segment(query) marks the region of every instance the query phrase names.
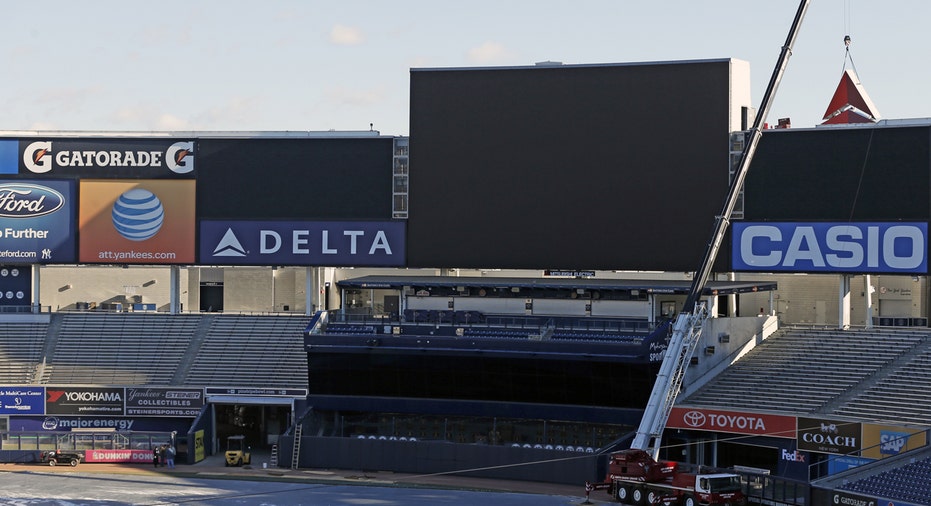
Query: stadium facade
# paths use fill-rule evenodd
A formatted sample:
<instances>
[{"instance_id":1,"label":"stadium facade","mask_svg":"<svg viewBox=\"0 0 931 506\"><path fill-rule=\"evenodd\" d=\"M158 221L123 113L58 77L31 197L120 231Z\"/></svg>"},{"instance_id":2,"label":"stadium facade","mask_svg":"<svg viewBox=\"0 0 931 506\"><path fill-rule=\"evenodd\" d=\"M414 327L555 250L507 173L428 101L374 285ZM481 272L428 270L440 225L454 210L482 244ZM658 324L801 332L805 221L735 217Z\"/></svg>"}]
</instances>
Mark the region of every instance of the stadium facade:
<instances>
[{"instance_id":1,"label":"stadium facade","mask_svg":"<svg viewBox=\"0 0 931 506\"><path fill-rule=\"evenodd\" d=\"M268 403L282 407L255 437L268 443L293 426L314 431L313 452L294 457L298 463L333 466L355 451L373 452L379 465L398 469L414 452L433 451L450 467L529 458L547 445L592 450L581 467L597 468L598 452L618 443L639 415L661 352L667 318L679 310L725 193L751 111L748 63L724 59L657 63L412 70L410 138L367 132L248 132L226 133L4 132L0 138L0 188L3 319L64 318L116 313L216 316L247 313L299 319L306 332L293 336L307 354L305 375L255 384L235 378L188 383L190 376L173 376L162 383L114 385L106 388L204 388L203 407ZM931 220L931 124L887 122L853 127L766 131L743 191L739 215L705 297L715 310L688 381L697 388L784 324L927 327L928 224ZM719 460L714 439L728 431L700 430L681 439L714 448L686 455L700 464L746 461L760 441L734 446ZM831 453L798 446L798 438L769 443L791 455ZM536 477L588 480L585 470L556 468ZM785 470L778 451L753 464L777 473ZM383 447L402 437L426 444L395 452ZM49 392L38 374L12 387ZM187 419L175 419L158 428L184 432ZM286 392L287 401L270 401L261 388ZM36 404L37 418L51 414L48 400ZM429 445L448 442L470 446L451 450ZM799 419L791 410L764 415ZM730 419L759 416L749 408ZM913 427L890 416L889 426Z\"/></svg>"}]
</instances>

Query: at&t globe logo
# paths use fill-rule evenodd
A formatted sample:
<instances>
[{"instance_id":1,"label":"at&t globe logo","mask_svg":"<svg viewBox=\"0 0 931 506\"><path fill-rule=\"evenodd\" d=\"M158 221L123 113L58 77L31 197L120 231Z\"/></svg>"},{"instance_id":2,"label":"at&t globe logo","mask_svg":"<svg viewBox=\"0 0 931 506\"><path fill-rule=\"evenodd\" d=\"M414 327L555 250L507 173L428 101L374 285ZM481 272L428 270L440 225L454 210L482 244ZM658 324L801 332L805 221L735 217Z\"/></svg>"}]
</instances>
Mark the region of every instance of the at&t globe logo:
<instances>
[{"instance_id":1,"label":"at&t globe logo","mask_svg":"<svg viewBox=\"0 0 931 506\"><path fill-rule=\"evenodd\" d=\"M123 193L114 204L112 210L112 221L115 228L122 237L134 241L144 241L156 235L162 226L164 219L164 209L159 199L151 192L147 190L136 188Z\"/></svg>"}]
</instances>

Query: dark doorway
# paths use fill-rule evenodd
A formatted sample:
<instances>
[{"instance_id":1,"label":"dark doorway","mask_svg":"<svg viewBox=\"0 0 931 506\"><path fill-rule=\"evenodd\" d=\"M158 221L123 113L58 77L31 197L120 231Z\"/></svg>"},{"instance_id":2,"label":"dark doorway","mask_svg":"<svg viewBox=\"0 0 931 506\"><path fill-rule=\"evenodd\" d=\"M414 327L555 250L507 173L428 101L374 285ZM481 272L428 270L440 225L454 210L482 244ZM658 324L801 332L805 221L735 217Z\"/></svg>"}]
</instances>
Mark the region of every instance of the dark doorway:
<instances>
[{"instance_id":1,"label":"dark doorway","mask_svg":"<svg viewBox=\"0 0 931 506\"><path fill-rule=\"evenodd\" d=\"M383 297L384 314L395 315L399 314L399 301L400 299L398 295L387 295Z\"/></svg>"},{"instance_id":2,"label":"dark doorway","mask_svg":"<svg viewBox=\"0 0 931 506\"><path fill-rule=\"evenodd\" d=\"M205 312L215 312L223 310L223 284L215 282L208 282L200 284L200 311Z\"/></svg>"}]
</instances>

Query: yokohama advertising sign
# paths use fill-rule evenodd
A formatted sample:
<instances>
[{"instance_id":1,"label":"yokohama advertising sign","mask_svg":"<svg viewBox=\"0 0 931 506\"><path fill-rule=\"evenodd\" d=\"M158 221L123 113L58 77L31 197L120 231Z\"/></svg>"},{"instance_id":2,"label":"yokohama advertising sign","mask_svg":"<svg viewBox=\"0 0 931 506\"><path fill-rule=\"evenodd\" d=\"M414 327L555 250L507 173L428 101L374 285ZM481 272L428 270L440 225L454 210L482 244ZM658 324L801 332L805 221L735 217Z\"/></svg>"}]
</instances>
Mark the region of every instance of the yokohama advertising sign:
<instances>
[{"instance_id":1,"label":"yokohama advertising sign","mask_svg":"<svg viewBox=\"0 0 931 506\"><path fill-rule=\"evenodd\" d=\"M796 418L790 416L693 408L673 407L667 423L667 428L671 428L744 434L795 439L796 435Z\"/></svg>"}]
</instances>

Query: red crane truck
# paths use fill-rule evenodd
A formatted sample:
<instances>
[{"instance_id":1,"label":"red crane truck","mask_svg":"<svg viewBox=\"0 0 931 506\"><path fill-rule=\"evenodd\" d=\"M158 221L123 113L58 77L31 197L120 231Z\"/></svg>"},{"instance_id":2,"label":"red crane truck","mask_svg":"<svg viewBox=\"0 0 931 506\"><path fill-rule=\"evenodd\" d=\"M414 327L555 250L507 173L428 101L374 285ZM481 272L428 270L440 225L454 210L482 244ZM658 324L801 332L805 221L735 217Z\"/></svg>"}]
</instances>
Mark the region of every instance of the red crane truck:
<instances>
[{"instance_id":1,"label":"red crane truck","mask_svg":"<svg viewBox=\"0 0 931 506\"><path fill-rule=\"evenodd\" d=\"M682 311L675 321L672 334L638 430L629 449L610 455L608 474L604 482L595 484L586 483L586 495L593 490L605 489L621 503L639 505L675 505L696 506L703 505L743 506L748 502L742 491L740 477L735 474L704 474L681 471L677 462L658 461L661 439L669 414L682 385L687 367L700 338L702 326L708 316L706 305L700 300L714 264L762 133L762 128L783 73L810 0L800 0L800 4L756 117L737 170L732 180L724 207L716 220L714 232L700 267L696 272Z\"/></svg>"},{"instance_id":2,"label":"red crane truck","mask_svg":"<svg viewBox=\"0 0 931 506\"><path fill-rule=\"evenodd\" d=\"M603 483L587 484L586 491L605 490L620 503L642 506L653 505L671 505L694 506L714 505L719 506L746 506L747 500L742 491L740 478L737 474L689 472L681 468L682 464L666 461L655 461L647 451L635 449L629 449L612 454L609 462L608 475Z\"/></svg>"}]
</instances>

